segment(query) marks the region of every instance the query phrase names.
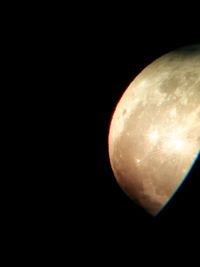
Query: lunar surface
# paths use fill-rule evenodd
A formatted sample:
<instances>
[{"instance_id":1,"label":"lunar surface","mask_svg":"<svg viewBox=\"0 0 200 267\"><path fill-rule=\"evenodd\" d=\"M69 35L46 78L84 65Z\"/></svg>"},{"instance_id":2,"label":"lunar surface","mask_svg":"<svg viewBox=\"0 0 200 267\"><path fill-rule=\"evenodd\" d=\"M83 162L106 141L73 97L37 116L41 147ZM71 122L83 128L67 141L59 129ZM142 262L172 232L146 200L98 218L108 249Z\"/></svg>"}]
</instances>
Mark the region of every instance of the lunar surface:
<instances>
[{"instance_id":1,"label":"lunar surface","mask_svg":"<svg viewBox=\"0 0 200 267\"><path fill-rule=\"evenodd\" d=\"M200 147L200 44L181 48L165 55L156 60L145 68L133 81L127 88L119 101L113 114L110 127L108 140L109 146L109 155L112 169L118 183L126 194L148 212L153 215L157 215L168 202L183 182L198 156Z\"/></svg>"}]
</instances>

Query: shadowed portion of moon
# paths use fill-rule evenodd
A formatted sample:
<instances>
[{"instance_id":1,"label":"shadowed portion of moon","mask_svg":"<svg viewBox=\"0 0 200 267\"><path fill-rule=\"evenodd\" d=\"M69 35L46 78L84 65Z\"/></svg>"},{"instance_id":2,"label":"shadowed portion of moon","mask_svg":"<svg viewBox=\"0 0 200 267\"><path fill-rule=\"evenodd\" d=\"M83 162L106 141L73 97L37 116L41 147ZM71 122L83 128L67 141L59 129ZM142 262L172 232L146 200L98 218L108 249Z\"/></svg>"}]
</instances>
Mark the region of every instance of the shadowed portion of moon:
<instances>
[{"instance_id":1,"label":"shadowed portion of moon","mask_svg":"<svg viewBox=\"0 0 200 267\"><path fill-rule=\"evenodd\" d=\"M182 48L167 54L156 60L144 69L134 80L129 86L118 103L111 122L109 134L109 153L111 165L115 176L119 184L126 193L150 213L155 215L166 205L186 176L199 152L200 144L200 45L189 46Z\"/></svg>"}]
</instances>

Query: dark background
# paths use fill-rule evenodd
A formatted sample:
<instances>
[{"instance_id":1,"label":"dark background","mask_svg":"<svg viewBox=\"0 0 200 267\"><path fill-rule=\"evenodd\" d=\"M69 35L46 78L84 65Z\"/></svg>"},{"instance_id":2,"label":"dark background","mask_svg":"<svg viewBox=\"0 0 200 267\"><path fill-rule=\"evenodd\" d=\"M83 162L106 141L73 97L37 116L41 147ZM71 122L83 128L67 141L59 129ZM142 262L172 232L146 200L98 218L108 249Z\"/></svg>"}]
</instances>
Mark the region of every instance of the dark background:
<instances>
[{"instance_id":1,"label":"dark background","mask_svg":"<svg viewBox=\"0 0 200 267\"><path fill-rule=\"evenodd\" d=\"M134 260L139 257L140 262L145 258L155 260L159 254L164 257L161 263L179 252L180 257L187 255L189 247L193 251L199 238L199 221L198 217L199 207L199 160L191 171L190 176L166 208L155 218L146 213L143 209L135 204L125 195L117 184L111 169L108 154L108 131L113 111L122 94L134 77L147 65L163 54L181 46L199 42L199 20L198 8L189 3L183 7L183 3L176 9L174 4L161 2L160 6L146 3L127 5L92 3L74 3L74 7L62 6L55 8L53 4L28 8L24 12L24 6L19 7L21 14L13 7L13 15L9 6L8 13L12 19L4 20L6 36L4 40L6 49L2 51L6 57L4 68L7 74L6 79L7 86L5 91L8 95L7 99L5 112L9 114L7 133L10 148L6 150L13 162L6 168L15 174L8 173L8 185L4 202L7 211L8 231L12 237L8 242L14 244L14 249L18 248L20 243L35 255L38 249L43 256L51 250L57 250L67 256L72 256L73 261L96 257L93 266L114 250L114 259L118 258L123 250ZM32 244L33 250L29 248L28 243ZM20 252L25 255L23 247ZM131 253L126 250L129 246Z\"/></svg>"}]
</instances>

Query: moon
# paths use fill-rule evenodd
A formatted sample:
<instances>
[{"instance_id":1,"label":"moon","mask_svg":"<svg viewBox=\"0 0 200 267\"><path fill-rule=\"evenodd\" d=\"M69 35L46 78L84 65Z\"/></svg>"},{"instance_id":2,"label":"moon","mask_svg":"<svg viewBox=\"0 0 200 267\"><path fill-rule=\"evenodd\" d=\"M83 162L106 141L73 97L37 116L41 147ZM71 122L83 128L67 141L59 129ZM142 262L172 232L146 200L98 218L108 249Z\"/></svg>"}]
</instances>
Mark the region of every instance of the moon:
<instances>
[{"instance_id":1,"label":"moon","mask_svg":"<svg viewBox=\"0 0 200 267\"><path fill-rule=\"evenodd\" d=\"M131 199L137 203L149 213L155 216L163 209L183 182L198 156L200 147L200 44L197 44L180 48L162 56L146 67L132 82L127 88L116 106L111 121L108 138L109 156L111 165L115 178L122 189Z\"/></svg>"}]
</instances>

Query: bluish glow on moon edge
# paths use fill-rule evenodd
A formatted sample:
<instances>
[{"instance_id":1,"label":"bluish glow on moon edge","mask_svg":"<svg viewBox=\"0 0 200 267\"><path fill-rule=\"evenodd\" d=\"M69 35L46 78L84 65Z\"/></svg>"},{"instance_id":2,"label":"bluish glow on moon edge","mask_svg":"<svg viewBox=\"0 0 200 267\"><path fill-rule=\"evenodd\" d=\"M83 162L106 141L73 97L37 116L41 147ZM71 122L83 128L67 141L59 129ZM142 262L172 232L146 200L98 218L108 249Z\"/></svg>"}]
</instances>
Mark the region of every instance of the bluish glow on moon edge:
<instances>
[{"instance_id":1,"label":"bluish glow on moon edge","mask_svg":"<svg viewBox=\"0 0 200 267\"><path fill-rule=\"evenodd\" d=\"M165 204L158 212L158 213L154 215L156 216L164 209L167 204L168 206L168 204L177 192L186 179L189 175L189 174L198 158L200 155L200 149L199 151L195 157L192 163L190 168L187 173L183 179L180 183L176 190Z\"/></svg>"}]
</instances>

